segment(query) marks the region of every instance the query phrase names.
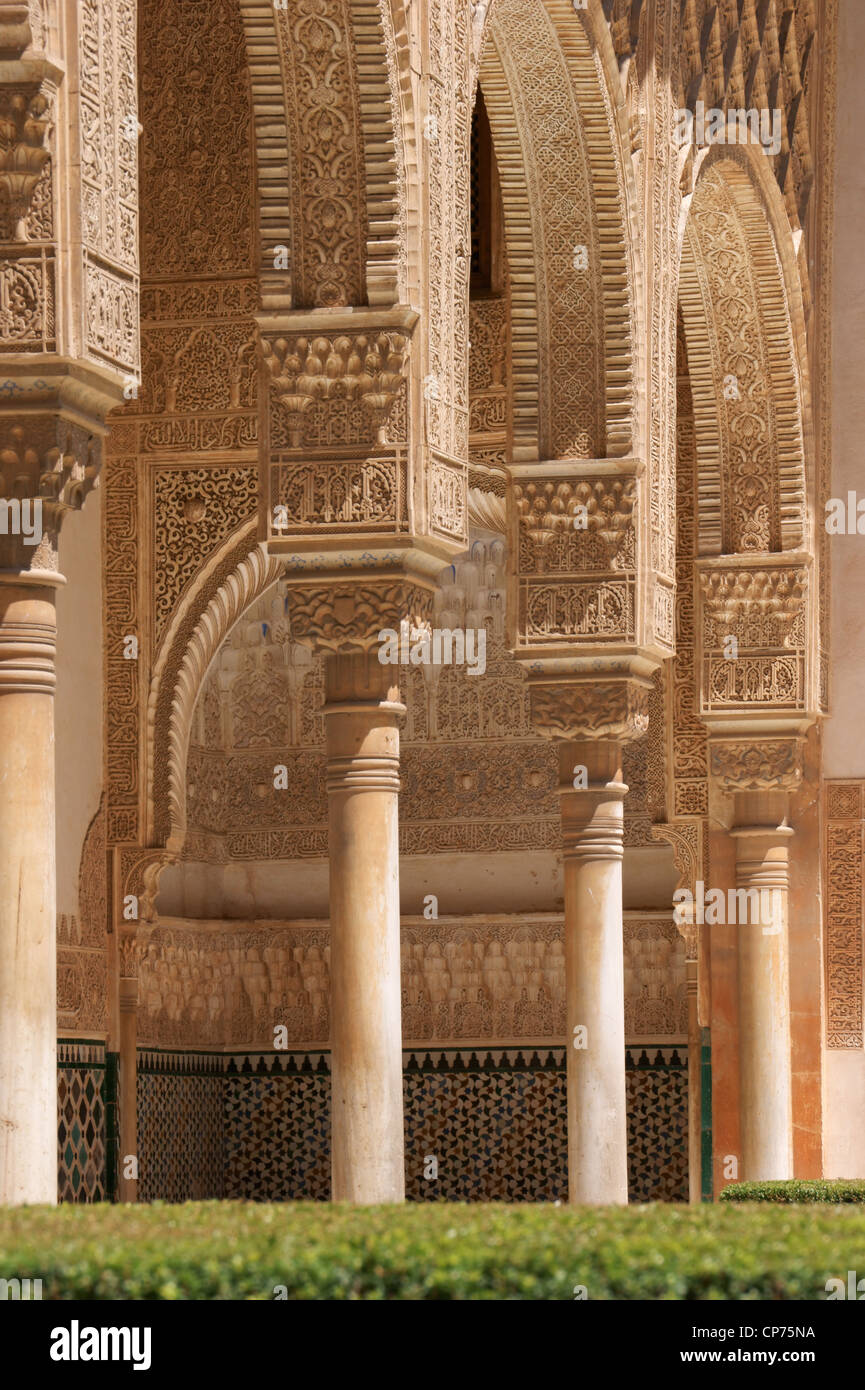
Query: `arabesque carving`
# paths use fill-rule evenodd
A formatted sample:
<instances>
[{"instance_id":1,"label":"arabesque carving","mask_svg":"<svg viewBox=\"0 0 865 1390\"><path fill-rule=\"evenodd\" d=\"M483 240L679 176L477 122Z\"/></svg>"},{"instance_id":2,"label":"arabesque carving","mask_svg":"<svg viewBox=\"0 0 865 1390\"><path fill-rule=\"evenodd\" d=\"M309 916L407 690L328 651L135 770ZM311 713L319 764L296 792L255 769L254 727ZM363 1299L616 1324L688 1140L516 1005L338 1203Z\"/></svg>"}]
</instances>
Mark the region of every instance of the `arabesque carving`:
<instances>
[{"instance_id":1,"label":"arabesque carving","mask_svg":"<svg viewBox=\"0 0 865 1390\"><path fill-rule=\"evenodd\" d=\"M563 679L559 684L539 678L530 682L530 693L533 722L538 732L545 738L571 740L589 738L626 741L641 737L649 727L648 701L649 687L634 681L579 681Z\"/></svg>"},{"instance_id":2,"label":"arabesque carving","mask_svg":"<svg viewBox=\"0 0 865 1390\"><path fill-rule=\"evenodd\" d=\"M796 791L802 776L802 741L795 739L767 739L751 741L732 739L711 739L709 745L710 773L726 791L764 791L773 790Z\"/></svg>"}]
</instances>

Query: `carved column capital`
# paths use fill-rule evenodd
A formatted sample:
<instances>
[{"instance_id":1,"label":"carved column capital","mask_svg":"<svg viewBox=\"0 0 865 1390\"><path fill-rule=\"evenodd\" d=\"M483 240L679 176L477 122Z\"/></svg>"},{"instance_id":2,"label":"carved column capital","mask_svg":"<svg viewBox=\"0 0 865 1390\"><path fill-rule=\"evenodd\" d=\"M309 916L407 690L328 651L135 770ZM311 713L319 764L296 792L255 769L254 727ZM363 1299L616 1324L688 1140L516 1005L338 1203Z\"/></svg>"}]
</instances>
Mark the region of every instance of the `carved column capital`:
<instances>
[{"instance_id":1,"label":"carved column capital","mask_svg":"<svg viewBox=\"0 0 865 1390\"><path fill-rule=\"evenodd\" d=\"M434 589L432 583L398 574L353 573L345 572L320 576L315 583L294 572L286 580L289 598L288 614L291 638L315 651L329 653L373 653L381 644L380 633L385 629L399 634L402 622L407 622L411 630L431 623L434 611Z\"/></svg>"},{"instance_id":2,"label":"carved column capital","mask_svg":"<svg viewBox=\"0 0 865 1390\"><path fill-rule=\"evenodd\" d=\"M538 733L548 739L602 739L628 741L641 737L648 729L648 711L649 683L633 679L593 679L586 677L536 675L529 673L529 689L532 720Z\"/></svg>"},{"instance_id":3,"label":"carved column capital","mask_svg":"<svg viewBox=\"0 0 865 1390\"><path fill-rule=\"evenodd\" d=\"M804 741L799 738L754 738L731 737L709 739L709 774L726 793L795 792L802 778L803 768Z\"/></svg>"},{"instance_id":4,"label":"carved column capital","mask_svg":"<svg viewBox=\"0 0 865 1390\"><path fill-rule=\"evenodd\" d=\"M64 514L81 508L88 493L97 485L101 461L101 439L84 427L53 414L15 414L0 422L0 571L56 571L58 567L58 538Z\"/></svg>"}]
</instances>

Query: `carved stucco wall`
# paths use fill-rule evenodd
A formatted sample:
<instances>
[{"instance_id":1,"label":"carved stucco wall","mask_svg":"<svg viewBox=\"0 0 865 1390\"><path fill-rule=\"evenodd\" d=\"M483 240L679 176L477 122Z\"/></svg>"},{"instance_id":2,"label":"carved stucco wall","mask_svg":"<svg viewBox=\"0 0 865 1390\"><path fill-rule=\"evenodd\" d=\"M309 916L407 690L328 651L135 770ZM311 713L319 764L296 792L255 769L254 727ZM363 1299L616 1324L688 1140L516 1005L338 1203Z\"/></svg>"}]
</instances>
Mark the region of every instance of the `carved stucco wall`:
<instances>
[{"instance_id":1,"label":"carved stucco wall","mask_svg":"<svg viewBox=\"0 0 865 1390\"><path fill-rule=\"evenodd\" d=\"M286 1047L326 1046L329 1038L329 929L325 922L254 924L169 921L151 933L143 949L140 972L139 1041L144 1046L274 1049L274 1028L283 1027ZM563 919L557 915L403 919L402 942L403 1035L406 1044L561 1042L565 1031ZM626 1037L629 1045L650 1042L679 1045L688 1039L684 941L669 915L627 915L624 928Z\"/></svg>"},{"instance_id":2,"label":"carved stucco wall","mask_svg":"<svg viewBox=\"0 0 865 1390\"><path fill-rule=\"evenodd\" d=\"M401 742L400 854L404 855L557 849L560 837L556 749L532 729L526 675L504 645L504 542L492 538L474 543L471 551L441 575L435 605L435 627L487 630L486 670L473 676L465 666L399 668L407 714ZM183 858L220 864L228 861L327 858L327 823L323 724L319 711L323 696L323 664L291 639L291 603L278 584L258 600L231 632L210 669L195 708L186 775L188 829ZM665 820L664 685L659 676L651 704L650 737L628 749L625 771L631 789L626 807L627 843L650 846L652 823ZM287 768L287 790L274 786L277 766Z\"/></svg>"},{"instance_id":3,"label":"carved stucco wall","mask_svg":"<svg viewBox=\"0 0 865 1390\"><path fill-rule=\"evenodd\" d=\"M253 143L268 121L246 69L249 35L262 20L262 6L243 5L247 47L236 8L222 0L191 4L167 23L164 5L149 0L143 9L142 137L143 385L111 431L105 510L106 631L108 646L108 831L110 842L133 842L148 834L140 751L147 733L159 764L168 740L168 716L147 731L144 706L150 664L189 634L220 577L207 571L218 551L223 579L250 545L240 531L255 509L257 432L251 320L263 252L253 233ZM645 189L646 103L657 98L644 84L681 73L681 100L741 104L771 96L785 111L782 154L771 162L792 226L804 225L797 263L806 309L809 304L805 255L813 230L806 215L812 181L814 6L805 0L790 8L687 0L680 24L648 33L647 10L617 1L606 7L626 104L641 207L649 207L657 232L651 252L653 295L645 328L653 343L647 392L655 431L672 430L676 257L681 191L691 191L663 148L656 151L653 188ZM208 861L280 855L324 859L321 734L315 712L319 679L290 644L232 638L226 648L244 669L215 669L202 697L190 762L192 822L187 852ZM476 680L443 672L433 693L416 671L407 682L410 711L404 746L403 853L557 846L557 810L548 751L527 726L523 680L502 646L491 637L489 675ZM644 848L662 821L700 816L704 805L704 757L692 711L688 643L695 643L688 555L680 555L679 658L656 680L649 737L629 749L627 843ZM508 392L521 390L508 362L501 373L501 324L509 321L506 302L472 306L468 336L482 348L471 364L467 402L455 390L468 343L442 301L433 328L439 362L452 349L445 366L456 414L439 422L440 440L456 440L465 405L475 456L475 523L499 526L498 489L481 467L505 461L510 441ZM653 564L670 576L674 555L672 456L658 433L649 448ZM369 198L355 182L341 193L350 290L324 277L308 297L361 294L362 242L371 240ZM351 101L329 148L371 151L363 85L374 78L361 53L359 74L343 73ZM600 381L599 355L551 333L551 361L563 382ZM300 284L313 284L326 260L321 243L288 236ZM438 172L432 190L440 226L464 193L462 168ZM282 72L288 87L315 91L314 55L297 42ZM292 110L293 178L302 186L311 115L299 101ZM589 209L578 201L550 207L545 253L563 265L561 214ZM592 424L565 443L601 449L604 428L597 393L583 414ZM289 760L297 794L278 804L269 790L274 762ZM405 79L404 35L384 35L395 67L387 79L391 91ZM366 5L334 0L326 22L358 25ZM121 659L122 637L138 632L144 657L138 667ZM231 710L235 687L251 731L236 743ZM599 327L597 284L585 307L596 346L610 326ZM314 444L324 439L339 414L310 413ZM498 32L523 36L522 19L502 3ZM461 87L444 119L466 123L466 93ZM463 24L442 7L440 32L459 40ZM525 119L515 134L527 149L542 130ZM642 231L628 223L629 254L639 263ZM513 43L509 61L529 70L531 54ZM448 242L442 264L463 271L456 246ZM681 542L689 490L679 481ZM463 283L445 270L439 289ZM560 312L553 295L542 314ZM694 85L697 58L707 74ZM207 741L217 725L222 744Z\"/></svg>"},{"instance_id":4,"label":"carved stucco wall","mask_svg":"<svg viewBox=\"0 0 865 1390\"><path fill-rule=\"evenodd\" d=\"M140 8L141 227L142 279L142 379L138 395L118 413L109 438L105 485L105 568L108 714L108 834L110 843L135 842L143 828L142 709L152 664L210 556L254 514L257 502L257 389L252 312L257 305L252 116L244 32L235 0L197 0L178 11L159 0L146 0ZM123 638L131 633L139 638L139 660L125 660Z\"/></svg>"},{"instance_id":5,"label":"carved stucco wall","mask_svg":"<svg viewBox=\"0 0 865 1390\"><path fill-rule=\"evenodd\" d=\"M102 646L103 599L100 572L94 572L94 558L99 552L102 525L100 489L90 497L81 513L68 519L63 532L61 556L67 584L58 590L57 684L55 697L56 799L57 848L58 1026L64 1036L98 1037L105 1031L107 1010L107 971L105 821L103 801L103 733Z\"/></svg>"}]
</instances>

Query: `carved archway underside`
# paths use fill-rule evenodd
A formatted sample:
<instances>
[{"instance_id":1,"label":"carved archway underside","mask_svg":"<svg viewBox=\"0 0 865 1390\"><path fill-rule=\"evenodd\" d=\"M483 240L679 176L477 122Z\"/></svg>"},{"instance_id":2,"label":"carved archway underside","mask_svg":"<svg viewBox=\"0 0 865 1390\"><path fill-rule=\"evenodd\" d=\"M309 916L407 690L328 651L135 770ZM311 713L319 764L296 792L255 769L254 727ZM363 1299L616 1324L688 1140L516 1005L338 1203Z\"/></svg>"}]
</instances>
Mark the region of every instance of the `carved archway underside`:
<instances>
[{"instance_id":1,"label":"carved archway underside","mask_svg":"<svg viewBox=\"0 0 865 1390\"><path fill-rule=\"evenodd\" d=\"M513 300L514 399L515 456L595 457L626 454L632 447L634 415L634 268L626 237L628 223L619 113L613 106L600 55L579 19L563 0L495 0L487 25L479 72L493 135L501 184Z\"/></svg>"},{"instance_id":2,"label":"carved archway underside","mask_svg":"<svg viewBox=\"0 0 865 1390\"><path fill-rule=\"evenodd\" d=\"M694 403L697 459L698 552L703 555L797 550L806 539L806 447L807 391L800 375L798 347L781 255L775 233L751 175L747 152L715 149L702 170L690 210L682 254L680 293Z\"/></svg>"},{"instance_id":3,"label":"carved archway underside","mask_svg":"<svg viewBox=\"0 0 865 1390\"><path fill-rule=\"evenodd\" d=\"M265 308L309 308L370 304L390 305L398 300L405 255L403 215L405 200L396 51L390 12L375 0L306 0L277 9L271 0L240 0L246 38L254 116L258 191L261 295ZM289 267L278 261L278 247L288 247Z\"/></svg>"}]
</instances>

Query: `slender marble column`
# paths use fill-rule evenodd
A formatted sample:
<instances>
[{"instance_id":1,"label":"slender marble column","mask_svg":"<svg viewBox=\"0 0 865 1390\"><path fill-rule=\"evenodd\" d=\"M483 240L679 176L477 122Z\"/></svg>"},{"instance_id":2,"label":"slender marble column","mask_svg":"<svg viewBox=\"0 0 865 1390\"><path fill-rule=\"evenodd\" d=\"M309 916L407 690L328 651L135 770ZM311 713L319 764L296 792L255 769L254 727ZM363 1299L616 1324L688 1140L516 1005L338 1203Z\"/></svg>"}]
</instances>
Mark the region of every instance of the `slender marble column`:
<instances>
[{"instance_id":1,"label":"slender marble column","mask_svg":"<svg viewBox=\"0 0 865 1390\"><path fill-rule=\"evenodd\" d=\"M757 803L761 795L768 801L784 794L738 794L737 823L732 831L737 847L737 888L750 895L748 900L739 892L737 916L738 946L740 1065L740 1110L742 1145L742 1177L746 1180L779 1180L793 1178L792 1083L788 927L788 845L794 832L784 821L783 806L772 815L772 805Z\"/></svg>"},{"instance_id":2,"label":"slender marble column","mask_svg":"<svg viewBox=\"0 0 865 1390\"><path fill-rule=\"evenodd\" d=\"M698 1205L702 1200L702 1090L701 1081L702 1059L701 1034L698 1015L698 966L696 960L688 960L686 964L686 983L688 1010L688 1107L689 1203Z\"/></svg>"},{"instance_id":3,"label":"slender marble column","mask_svg":"<svg viewBox=\"0 0 865 1390\"><path fill-rule=\"evenodd\" d=\"M574 1204L628 1204L627 1160L622 887L623 835L623 803L628 788L622 781L620 744L610 741L569 742L560 746L560 784L564 866L569 1200Z\"/></svg>"},{"instance_id":4,"label":"slender marble column","mask_svg":"<svg viewBox=\"0 0 865 1390\"><path fill-rule=\"evenodd\" d=\"M325 705L330 875L332 1098L332 1199L368 1204L404 1201L404 1167L398 854L399 720L406 710L399 700L394 667L382 666L374 654L327 656Z\"/></svg>"},{"instance_id":5,"label":"slender marble column","mask_svg":"<svg viewBox=\"0 0 865 1390\"><path fill-rule=\"evenodd\" d=\"M738 1036L740 1040L740 1114L744 1180L793 1178L793 1065L790 1053L790 969L787 900L789 896L789 843L793 830L779 818L772 824L759 823L753 807L748 806L731 832L736 841L737 926L738 940Z\"/></svg>"},{"instance_id":6,"label":"slender marble column","mask_svg":"<svg viewBox=\"0 0 865 1390\"><path fill-rule=\"evenodd\" d=\"M54 711L56 620L54 588L65 581L58 575L35 571L27 575L0 574L0 1204L56 1203L57 1195L56 950L56 897Z\"/></svg>"}]
</instances>

